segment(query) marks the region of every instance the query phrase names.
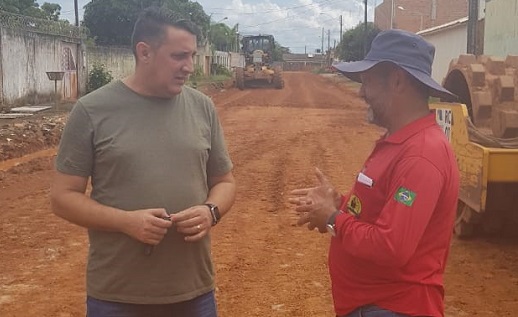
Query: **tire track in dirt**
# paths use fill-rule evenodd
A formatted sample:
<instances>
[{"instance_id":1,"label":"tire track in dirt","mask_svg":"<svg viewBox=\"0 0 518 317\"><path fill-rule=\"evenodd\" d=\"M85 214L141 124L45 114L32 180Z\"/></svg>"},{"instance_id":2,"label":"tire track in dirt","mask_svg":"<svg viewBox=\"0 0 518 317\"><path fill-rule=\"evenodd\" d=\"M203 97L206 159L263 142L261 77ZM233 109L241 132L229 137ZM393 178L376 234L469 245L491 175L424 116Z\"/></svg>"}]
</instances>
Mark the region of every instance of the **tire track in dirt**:
<instances>
[{"instance_id":1,"label":"tire track in dirt","mask_svg":"<svg viewBox=\"0 0 518 317\"><path fill-rule=\"evenodd\" d=\"M280 90L271 88L253 88L241 91L236 88L232 88L216 95L213 99L222 114L235 107L257 106L264 107L270 106L281 107L294 107L302 110L305 108L316 108L323 109L327 108L338 109L344 109L355 108L354 103L358 101L357 92L345 89L338 84L319 75L309 73L291 72L285 72L284 75L286 82L285 88Z\"/></svg>"},{"instance_id":2,"label":"tire track in dirt","mask_svg":"<svg viewBox=\"0 0 518 317\"><path fill-rule=\"evenodd\" d=\"M215 255L215 261L219 263L223 259L234 261L234 265L225 265L229 267L237 267L239 272L237 282L233 273L227 282L225 271L218 271L219 298L222 315L237 316L248 314L254 316L267 315L271 312L283 315L290 311L296 310L301 297L305 293L298 289L293 290L293 286L304 285L293 280L294 276L289 272L293 267L293 263L301 262L299 258L304 256L302 249L303 245L298 247L290 244L286 245L289 236L296 236L299 229L293 227L294 217L286 208L284 197L287 166L294 161L288 155L288 149L283 149L278 142L276 151L268 151L256 159L247 163L246 170L253 178L253 182L247 181L247 193L253 193L252 197L242 197L236 205L233 212L240 215L230 214L227 223L237 223L237 228L244 228L235 239L234 246L238 252L234 260L230 260L227 254ZM238 294L231 294L227 296L223 291L228 283L245 286ZM248 298L258 304L252 306L239 302L239 298ZM238 182L242 182L241 178L237 172ZM243 201L247 202L245 207L239 202ZM263 254L268 251L263 257L253 255ZM293 296L295 300L285 301ZM236 160L240 161L240 156L236 156ZM279 295L284 300L279 302ZM225 311L225 306L231 310ZM257 297L262 298L258 302ZM324 271L322 277L326 276Z\"/></svg>"},{"instance_id":3,"label":"tire track in dirt","mask_svg":"<svg viewBox=\"0 0 518 317\"><path fill-rule=\"evenodd\" d=\"M236 165L235 173L238 184L238 198L236 204L214 236L215 247L214 252L217 270L218 298L221 315L228 316L250 315L255 316L323 316L332 314L332 310L326 261L326 252L328 245L328 237L295 226L297 217L287 202L287 195L290 190L300 187L312 186L314 182L313 167L319 165L324 170L328 169L326 162L334 154L338 159L340 150L332 150L342 141L351 142L342 136L346 127L335 121L349 117L346 107L339 113L328 104L345 104L340 100L325 104L316 102L322 98L313 95L308 87L302 89L302 85L312 74L301 74L307 77L291 81L292 77L288 75L285 89L281 91L269 90L265 92L254 90L244 98L235 99L221 108L232 107L233 117L226 117L223 122L229 141L230 151ZM230 293L231 285L244 285L239 294ZM359 119L362 110L349 111ZM334 130L330 139L322 138L323 133L327 134ZM219 241L233 248L219 247ZM311 268L312 274L308 275L307 268ZM238 120L242 124L236 127ZM242 122L248 123L244 128ZM301 94L301 89L307 93Z\"/></svg>"},{"instance_id":4,"label":"tire track in dirt","mask_svg":"<svg viewBox=\"0 0 518 317\"><path fill-rule=\"evenodd\" d=\"M0 243L3 247L0 250L0 310L0 316L71 316L84 315L83 305L75 300L84 296L84 262L86 255L86 234L84 230L55 217L50 211L49 194L49 182L52 172L47 170L37 172L10 174L0 183L3 189L0 193L2 203L0 217L1 228ZM25 189L19 192L11 191L18 186Z\"/></svg>"},{"instance_id":5,"label":"tire track in dirt","mask_svg":"<svg viewBox=\"0 0 518 317\"><path fill-rule=\"evenodd\" d=\"M294 226L297 218L285 196L291 189L315 185L314 166L320 167L334 185L342 191L349 189L358 170L382 131L365 123L365 108L354 89L314 74L286 73L286 89L254 89L242 91L231 89L213 95L223 125L235 167L234 171L238 186L237 201L231 212L212 231L213 251L215 263L219 314L224 317L245 316L333 316L327 268L327 253L329 237ZM85 230L67 223L51 214L48 198L48 187L52 174L46 157L32 165L23 164L8 172L0 172L0 290L0 316L84 316L84 277L87 243ZM487 316L514 316L518 308L518 241L477 239L472 241L454 241L446 274L446 317Z\"/></svg>"}]
</instances>

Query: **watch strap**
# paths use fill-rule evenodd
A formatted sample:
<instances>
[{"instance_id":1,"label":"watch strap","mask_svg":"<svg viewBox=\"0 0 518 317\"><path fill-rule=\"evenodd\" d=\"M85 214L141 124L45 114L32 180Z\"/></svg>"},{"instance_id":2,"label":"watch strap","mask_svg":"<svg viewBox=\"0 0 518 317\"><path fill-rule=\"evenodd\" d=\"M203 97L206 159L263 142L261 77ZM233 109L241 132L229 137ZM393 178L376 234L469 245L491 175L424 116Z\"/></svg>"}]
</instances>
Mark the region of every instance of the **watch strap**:
<instances>
[{"instance_id":1,"label":"watch strap","mask_svg":"<svg viewBox=\"0 0 518 317\"><path fill-rule=\"evenodd\" d=\"M329 217L326 224L331 225L334 227L336 224L336 218L342 211L340 210L336 210L338 211L333 212Z\"/></svg>"},{"instance_id":2,"label":"watch strap","mask_svg":"<svg viewBox=\"0 0 518 317\"><path fill-rule=\"evenodd\" d=\"M326 225L327 230L334 238L337 234L336 227L336 217L343 211L339 210L332 213L327 220Z\"/></svg>"},{"instance_id":3,"label":"watch strap","mask_svg":"<svg viewBox=\"0 0 518 317\"><path fill-rule=\"evenodd\" d=\"M220 221L221 217L219 210L219 209L215 204L207 203L208 204L203 204L208 207L212 217L212 226L215 226Z\"/></svg>"}]
</instances>

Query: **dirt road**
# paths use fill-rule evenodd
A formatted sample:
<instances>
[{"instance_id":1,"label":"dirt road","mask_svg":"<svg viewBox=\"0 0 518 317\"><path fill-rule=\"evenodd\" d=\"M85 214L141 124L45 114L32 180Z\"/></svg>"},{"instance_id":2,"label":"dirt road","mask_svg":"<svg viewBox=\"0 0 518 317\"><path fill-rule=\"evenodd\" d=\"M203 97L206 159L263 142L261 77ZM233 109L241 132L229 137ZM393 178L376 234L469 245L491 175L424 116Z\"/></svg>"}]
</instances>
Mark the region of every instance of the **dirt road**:
<instances>
[{"instance_id":1,"label":"dirt road","mask_svg":"<svg viewBox=\"0 0 518 317\"><path fill-rule=\"evenodd\" d=\"M287 73L285 90L229 90L212 95L225 130L239 188L237 201L232 211L213 231L213 250L216 268L218 308L221 317L254 316L334 316L326 262L329 237L295 226L297 218L288 205L286 195L291 189L314 184L313 168L317 166L324 171L335 185L345 191L350 187L356 173L382 131L364 122L365 106L357 97L353 86L333 82L321 76L307 73ZM60 220L51 214L48 199L52 150L41 153L39 157L0 174L0 316L46 316L51 317L84 316L84 273L87 243L84 230ZM470 242L454 241L446 275L446 291L447 317L478 316L518 316L518 241L478 239Z\"/></svg>"}]
</instances>

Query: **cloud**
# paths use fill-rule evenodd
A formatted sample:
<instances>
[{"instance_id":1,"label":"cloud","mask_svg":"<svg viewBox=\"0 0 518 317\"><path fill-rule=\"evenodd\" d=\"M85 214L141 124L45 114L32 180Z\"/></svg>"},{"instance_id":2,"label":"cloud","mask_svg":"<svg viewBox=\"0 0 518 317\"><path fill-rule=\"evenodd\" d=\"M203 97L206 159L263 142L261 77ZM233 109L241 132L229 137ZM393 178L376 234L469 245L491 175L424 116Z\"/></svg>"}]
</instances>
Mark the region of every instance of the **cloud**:
<instances>
[{"instance_id":1,"label":"cloud","mask_svg":"<svg viewBox=\"0 0 518 317\"><path fill-rule=\"evenodd\" d=\"M253 34L272 34L279 43L296 53L304 53L305 49L309 54L324 45L325 50L328 45L332 47L340 38L340 16L342 16L342 31L352 28L364 20L364 0L230 0L197 0L214 23L220 21L232 27L238 23L240 33L244 35ZM74 6L72 0L39 0L40 5L46 1L60 4L62 8L62 17L74 22ZM368 0L368 20L373 21L374 7L384 0ZM83 7L90 0L78 0L80 16L82 20ZM324 28L324 40L322 45L322 28Z\"/></svg>"},{"instance_id":2,"label":"cloud","mask_svg":"<svg viewBox=\"0 0 518 317\"><path fill-rule=\"evenodd\" d=\"M302 53L306 50L309 53L322 46L334 46L335 39L337 43L340 38L340 14L342 18L342 32L355 26L364 19L364 0L351 0L347 1L339 0L267 0L263 1L243 0L198 0L207 14L212 14L212 20L217 21L227 17L224 22L232 27L238 23L240 34L272 34L281 45L289 47L292 52ZM370 0L368 7L368 21L372 20L374 7L377 3ZM324 44L322 45L322 27L324 31Z\"/></svg>"}]
</instances>

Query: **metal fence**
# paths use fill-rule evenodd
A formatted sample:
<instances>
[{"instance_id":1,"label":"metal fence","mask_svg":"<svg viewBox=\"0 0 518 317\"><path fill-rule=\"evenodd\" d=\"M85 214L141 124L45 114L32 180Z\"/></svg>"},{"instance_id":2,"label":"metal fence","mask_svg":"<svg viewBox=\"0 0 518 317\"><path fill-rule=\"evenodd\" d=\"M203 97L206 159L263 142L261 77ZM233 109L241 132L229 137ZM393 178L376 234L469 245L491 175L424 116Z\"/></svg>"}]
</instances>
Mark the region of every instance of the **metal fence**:
<instances>
[{"instance_id":1,"label":"metal fence","mask_svg":"<svg viewBox=\"0 0 518 317\"><path fill-rule=\"evenodd\" d=\"M86 37L86 29L84 28L74 26L65 22L45 20L11 13L3 11L0 11L0 27L2 27L39 33L62 36L79 39Z\"/></svg>"}]
</instances>

